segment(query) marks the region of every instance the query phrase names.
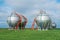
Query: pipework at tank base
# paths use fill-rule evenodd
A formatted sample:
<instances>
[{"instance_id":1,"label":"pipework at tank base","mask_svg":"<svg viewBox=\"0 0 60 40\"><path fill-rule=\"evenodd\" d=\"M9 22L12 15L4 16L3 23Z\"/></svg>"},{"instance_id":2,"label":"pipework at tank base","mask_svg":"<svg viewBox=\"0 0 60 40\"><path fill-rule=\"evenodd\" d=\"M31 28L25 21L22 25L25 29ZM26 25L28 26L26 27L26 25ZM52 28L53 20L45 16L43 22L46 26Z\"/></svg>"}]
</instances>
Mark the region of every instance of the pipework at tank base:
<instances>
[{"instance_id":1,"label":"pipework at tank base","mask_svg":"<svg viewBox=\"0 0 60 40\"><path fill-rule=\"evenodd\" d=\"M39 29L37 30L43 30L41 31L47 30L49 29Z\"/></svg>"},{"instance_id":2,"label":"pipework at tank base","mask_svg":"<svg viewBox=\"0 0 60 40\"><path fill-rule=\"evenodd\" d=\"M47 28L39 28L38 26L37 30L44 30L42 31L47 30L49 29Z\"/></svg>"}]
</instances>

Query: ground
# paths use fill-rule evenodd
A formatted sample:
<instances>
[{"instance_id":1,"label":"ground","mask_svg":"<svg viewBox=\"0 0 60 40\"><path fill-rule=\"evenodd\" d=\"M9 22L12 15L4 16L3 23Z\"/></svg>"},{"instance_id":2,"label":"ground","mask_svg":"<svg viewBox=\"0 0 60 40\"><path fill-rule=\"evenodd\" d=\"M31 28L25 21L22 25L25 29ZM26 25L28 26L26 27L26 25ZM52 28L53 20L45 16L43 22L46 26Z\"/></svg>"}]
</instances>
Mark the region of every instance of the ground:
<instances>
[{"instance_id":1,"label":"ground","mask_svg":"<svg viewBox=\"0 0 60 40\"><path fill-rule=\"evenodd\" d=\"M0 40L60 40L60 29L49 30L45 31L42 31L38 30L40 31L36 30L12 30L4 29L0 29Z\"/></svg>"}]
</instances>

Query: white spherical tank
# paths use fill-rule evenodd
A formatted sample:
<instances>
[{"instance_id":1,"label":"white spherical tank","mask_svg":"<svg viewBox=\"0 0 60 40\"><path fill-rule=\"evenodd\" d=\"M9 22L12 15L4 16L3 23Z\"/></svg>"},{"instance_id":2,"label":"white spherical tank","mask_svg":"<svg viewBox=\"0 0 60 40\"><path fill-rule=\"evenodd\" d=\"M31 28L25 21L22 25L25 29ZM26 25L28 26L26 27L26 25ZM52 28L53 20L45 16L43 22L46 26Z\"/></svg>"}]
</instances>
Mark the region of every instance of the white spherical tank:
<instances>
[{"instance_id":1,"label":"white spherical tank","mask_svg":"<svg viewBox=\"0 0 60 40\"><path fill-rule=\"evenodd\" d=\"M38 29L48 29L50 25L51 21L49 16L45 13L41 12L36 18L36 23L38 27Z\"/></svg>"},{"instance_id":2,"label":"white spherical tank","mask_svg":"<svg viewBox=\"0 0 60 40\"><path fill-rule=\"evenodd\" d=\"M20 15L15 12L14 12L8 17L7 22L8 23L9 27L15 28L16 26L18 26L18 28L20 28L23 27L24 24L24 28L26 24L24 22L26 22L26 19L22 15ZM17 25L19 23L19 25ZM20 16L21 16L21 19ZM21 22L20 21L21 20ZM20 23L19 22L20 22Z\"/></svg>"},{"instance_id":3,"label":"white spherical tank","mask_svg":"<svg viewBox=\"0 0 60 40\"><path fill-rule=\"evenodd\" d=\"M7 22L10 27L15 27L19 20L20 20L18 16L14 13L13 13L8 17Z\"/></svg>"}]
</instances>

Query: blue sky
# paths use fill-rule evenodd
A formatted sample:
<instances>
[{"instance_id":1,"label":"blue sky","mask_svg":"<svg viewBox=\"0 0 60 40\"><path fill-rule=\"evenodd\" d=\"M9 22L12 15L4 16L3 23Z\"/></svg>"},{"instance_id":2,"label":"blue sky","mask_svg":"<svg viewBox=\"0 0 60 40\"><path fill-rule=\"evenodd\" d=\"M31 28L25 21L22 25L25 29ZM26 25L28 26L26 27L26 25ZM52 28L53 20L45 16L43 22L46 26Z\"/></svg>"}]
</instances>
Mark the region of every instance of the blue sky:
<instances>
[{"instance_id":1,"label":"blue sky","mask_svg":"<svg viewBox=\"0 0 60 40\"><path fill-rule=\"evenodd\" d=\"M34 17L39 13L40 9L42 9L48 13L54 23L55 22L57 24L57 28L60 28L60 0L0 0L0 28L7 28L8 26L7 21L6 23L7 18L11 13L14 9L15 10L19 13L27 17L28 18L28 22L26 26L27 27L31 27Z\"/></svg>"}]
</instances>

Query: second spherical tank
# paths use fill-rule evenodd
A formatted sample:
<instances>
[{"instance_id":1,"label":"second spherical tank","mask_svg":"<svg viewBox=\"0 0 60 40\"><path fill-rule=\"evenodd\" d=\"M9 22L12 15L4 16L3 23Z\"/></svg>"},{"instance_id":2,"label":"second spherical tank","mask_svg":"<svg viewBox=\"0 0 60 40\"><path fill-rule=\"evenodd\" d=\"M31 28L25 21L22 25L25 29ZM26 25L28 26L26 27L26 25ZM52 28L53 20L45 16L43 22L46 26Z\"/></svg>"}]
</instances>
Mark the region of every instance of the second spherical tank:
<instances>
[{"instance_id":1,"label":"second spherical tank","mask_svg":"<svg viewBox=\"0 0 60 40\"><path fill-rule=\"evenodd\" d=\"M50 17L45 13L41 12L40 14L36 16L36 23L38 27L38 29L48 29L50 27L51 21Z\"/></svg>"}]
</instances>

